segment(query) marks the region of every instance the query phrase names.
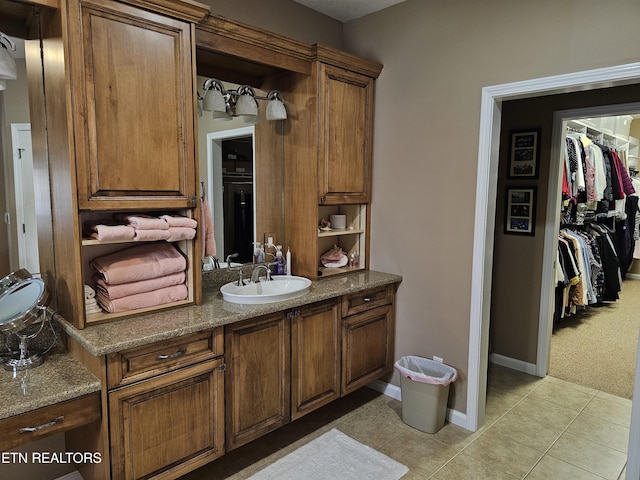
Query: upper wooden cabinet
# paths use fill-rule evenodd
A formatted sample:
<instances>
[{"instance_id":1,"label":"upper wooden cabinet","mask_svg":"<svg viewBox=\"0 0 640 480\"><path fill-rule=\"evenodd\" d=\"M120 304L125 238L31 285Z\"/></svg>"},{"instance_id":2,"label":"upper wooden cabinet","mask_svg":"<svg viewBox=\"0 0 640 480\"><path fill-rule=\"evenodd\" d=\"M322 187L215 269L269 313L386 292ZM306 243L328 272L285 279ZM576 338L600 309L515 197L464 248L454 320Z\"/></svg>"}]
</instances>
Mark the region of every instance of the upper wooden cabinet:
<instances>
[{"instance_id":1,"label":"upper wooden cabinet","mask_svg":"<svg viewBox=\"0 0 640 480\"><path fill-rule=\"evenodd\" d=\"M183 20L150 12L137 7L109 0L68 0L68 23L73 125L78 188L78 205L81 210L95 210L131 208L190 208L195 206L196 188L196 158L194 142L193 34L191 24Z\"/></svg>"},{"instance_id":2,"label":"upper wooden cabinet","mask_svg":"<svg viewBox=\"0 0 640 480\"><path fill-rule=\"evenodd\" d=\"M320 116L319 166L318 171L319 203L324 205L339 204L368 203L370 199L373 111L373 100L374 82L373 78L330 65L319 64L320 92L319 96Z\"/></svg>"}]
</instances>

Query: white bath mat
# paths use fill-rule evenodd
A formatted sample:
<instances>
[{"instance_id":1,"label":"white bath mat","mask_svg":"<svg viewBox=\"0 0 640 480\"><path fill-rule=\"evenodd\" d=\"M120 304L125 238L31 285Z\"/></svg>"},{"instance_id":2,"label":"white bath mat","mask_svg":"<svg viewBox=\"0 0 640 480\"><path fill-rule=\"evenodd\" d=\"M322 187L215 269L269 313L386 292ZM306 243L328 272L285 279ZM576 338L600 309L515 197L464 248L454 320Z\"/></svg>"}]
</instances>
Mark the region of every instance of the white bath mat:
<instances>
[{"instance_id":1,"label":"white bath mat","mask_svg":"<svg viewBox=\"0 0 640 480\"><path fill-rule=\"evenodd\" d=\"M282 458L250 477L250 480L359 480L365 479L388 480L398 480L409 470L406 466L340 432L333 429Z\"/></svg>"}]
</instances>

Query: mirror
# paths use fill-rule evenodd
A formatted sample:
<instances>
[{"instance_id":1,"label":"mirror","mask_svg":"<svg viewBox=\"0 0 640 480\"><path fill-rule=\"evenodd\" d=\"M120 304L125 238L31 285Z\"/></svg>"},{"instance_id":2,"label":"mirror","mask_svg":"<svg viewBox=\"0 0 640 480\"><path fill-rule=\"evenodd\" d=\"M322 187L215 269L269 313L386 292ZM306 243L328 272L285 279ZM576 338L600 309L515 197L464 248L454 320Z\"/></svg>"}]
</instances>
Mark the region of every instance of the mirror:
<instances>
[{"instance_id":1,"label":"mirror","mask_svg":"<svg viewBox=\"0 0 640 480\"><path fill-rule=\"evenodd\" d=\"M266 102L259 100L259 118L258 123L248 123L241 117L235 117L230 120L214 119L211 111L199 111L198 122L198 147L200 175L204 193L209 202L213 217L217 259L221 268L225 268L227 256L238 254L232 261L238 263L253 263L253 242L266 243L270 237L275 244L284 244L284 237L282 192L283 186L283 121L268 121L265 116ZM210 77L198 75L197 82L200 97L204 96L203 84ZM221 80L226 90L236 89L240 84ZM256 89L268 89L269 83L251 78L261 83L252 85ZM215 269L214 265L206 261L203 265L204 270ZM208 65L207 72L216 70ZM267 255L266 261L273 260Z\"/></svg>"}]
</instances>

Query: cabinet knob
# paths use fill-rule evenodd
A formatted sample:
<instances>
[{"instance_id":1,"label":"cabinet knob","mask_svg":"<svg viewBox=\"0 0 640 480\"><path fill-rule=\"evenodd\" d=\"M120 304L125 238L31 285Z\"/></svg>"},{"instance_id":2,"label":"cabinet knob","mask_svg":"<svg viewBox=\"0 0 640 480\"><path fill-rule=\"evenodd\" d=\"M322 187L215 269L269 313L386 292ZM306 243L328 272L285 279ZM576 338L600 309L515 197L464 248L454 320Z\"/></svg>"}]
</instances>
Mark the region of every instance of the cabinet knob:
<instances>
[{"instance_id":1,"label":"cabinet knob","mask_svg":"<svg viewBox=\"0 0 640 480\"><path fill-rule=\"evenodd\" d=\"M195 206L197 203L197 197L193 196L189 198L189 203L191 206Z\"/></svg>"},{"instance_id":2,"label":"cabinet knob","mask_svg":"<svg viewBox=\"0 0 640 480\"><path fill-rule=\"evenodd\" d=\"M30 433L46 429L52 427L61 422L64 421L64 416L60 416L47 423L34 427L24 427L19 429L20 434L26 433Z\"/></svg>"},{"instance_id":3,"label":"cabinet knob","mask_svg":"<svg viewBox=\"0 0 640 480\"><path fill-rule=\"evenodd\" d=\"M174 359L182 356L186 353L186 349L184 348L180 348L179 350L172 354L163 355L159 355L155 358L160 361L171 359Z\"/></svg>"},{"instance_id":4,"label":"cabinet knob","mask_svg":"<svg viewBox=\"0 0 640 480\"><path fill-rule=\"evenodd\" d=\"M327 195L323 195L320 200L322 204L323 203L326 202L327 197L325 196Z\"/></svg>"}]
</instances>

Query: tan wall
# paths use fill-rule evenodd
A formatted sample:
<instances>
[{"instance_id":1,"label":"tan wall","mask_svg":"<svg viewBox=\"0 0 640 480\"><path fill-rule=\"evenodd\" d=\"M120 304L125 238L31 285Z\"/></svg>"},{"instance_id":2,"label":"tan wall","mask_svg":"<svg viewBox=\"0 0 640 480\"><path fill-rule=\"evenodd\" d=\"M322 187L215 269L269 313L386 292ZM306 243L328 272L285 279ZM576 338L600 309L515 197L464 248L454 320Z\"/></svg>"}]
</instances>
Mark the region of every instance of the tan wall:
<instances>
[{"instance_id":1,"label":"tan wall","mask_svg":"<svg viewBox=\"0 0 640 480\"><path fill-rule=\"evenodd\" d=\"M385 64L376 87L371 256L371 267L405 276L398 293L396 357L411 354L441 357L462 374L453 389L452 407L464 413L466 409L473 237L481 90L488 86L638 61L637 45L640 39L640 4L635 0L594 2L543 0L528 3L505 0L445 2L430 0L411 0L344 25L345 49ZM598 25L599 36L587 25Z\"/></svg>"},{"instance_id":2,"label":"tan wall","mask_svg":"<svg viewBox=\"0 0 640 480\"><path fill-rule=\"evenodd\" d=\"M342 36L343 24L338 21L303 6L291 0L201 0L201 3L213 6L211 12L268 30L310 44L317 43L336 48L342 48Z\"/></svg>"},{"instance_id":3,"label":"tan wall","mask_svg":"<svg viewBox=\"0 0 640 480\"><path fill-rule=\"evenodd\" d=\"M10 213L12 223L16 221L13 175L13 162L11 138L11 123L29 123L29 114L28 93L26 79L26 72L24 59L16 59L16 64L18 68L18 79L14 81L7 81L7 89L0 92L2 99L0 103L0 143L2 147L0 151L0 170L3 174L2 181L2 188L3 194L0 200L0 217L6 212ZM18 265L17 241L15 229L5 224L3 218L0 218L0 278L11 272L11 259L13 256L13 264Z\"/></svg>"}]
</instances>

